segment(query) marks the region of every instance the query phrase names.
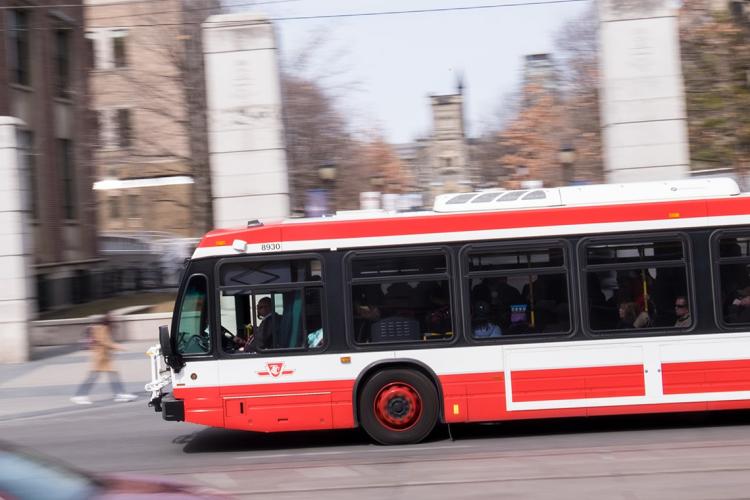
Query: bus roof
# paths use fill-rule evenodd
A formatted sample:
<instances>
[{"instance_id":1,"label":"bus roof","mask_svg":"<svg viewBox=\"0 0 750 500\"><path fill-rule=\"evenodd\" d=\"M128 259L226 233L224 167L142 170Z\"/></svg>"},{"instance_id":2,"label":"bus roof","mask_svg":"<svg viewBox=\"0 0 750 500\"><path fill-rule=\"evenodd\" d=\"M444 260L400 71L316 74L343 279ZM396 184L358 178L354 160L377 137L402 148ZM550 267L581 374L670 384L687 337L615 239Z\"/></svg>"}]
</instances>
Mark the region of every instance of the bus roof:
<instances>
[{"instance_id":1,"label":"bus roof","mask_svg":"<svg viewBox=\"0 0 750 500\"><path fill-rule=\"evenodd\" d=\"M515 210L523 208L562 206L581 206L605 204L672 200L681 199L709 198L738 195L740 190L736 182L729 178L710 178L704 179L589 185L517 190L448 194L438 196L434 205L434 212L451 212L501 210Z\"/></svg>"},{"instance_id":2,"label":"bus roof","mask_svg":"<svg viewBox=\"0 0 750 500\"><path fill-rule=\"evenodd\" d=\"M718 226L750 223L750 196L741 194L735 180L726 178L575 186L556 188L449 194L437 196L433 211L417 212L350 211L327 217L266 222L252 221L246 228L211 231L205 236L194 253L193 258L279 252L435 243L614 232L618 231L670 229L711 225ZM630 205L624 211L622 204Z\"/></svg>"}]
</instances>

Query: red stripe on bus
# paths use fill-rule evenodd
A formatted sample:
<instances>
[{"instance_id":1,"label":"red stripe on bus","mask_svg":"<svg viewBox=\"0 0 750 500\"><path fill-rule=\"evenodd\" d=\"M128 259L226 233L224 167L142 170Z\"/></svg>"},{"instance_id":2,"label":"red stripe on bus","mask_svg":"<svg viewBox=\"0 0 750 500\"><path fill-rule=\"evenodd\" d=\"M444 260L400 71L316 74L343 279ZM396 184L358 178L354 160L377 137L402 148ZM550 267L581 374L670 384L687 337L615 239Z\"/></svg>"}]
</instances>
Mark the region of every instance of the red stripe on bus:
<instances>
[{"instance_id":1,"label":"red stripe on bus","mask_svg":"<svg viewBox=\"0 0 750 500\"><path fill-rule=\"evenodd\" d=\"M439 380L443 396L443 416L445 421L451 423L626 414L735 409L750 408L750 400L623 405L602 407L585 407L585 400L590 398L636 396L644 395L643 367L639 365L624 366L512 371L513 402L552 401L572 398L584 400L581 407L508 411L503 372L442 375ZM204 425L262 432L354 428L353 379L340 381L284 382L204 388L174 388L174 396L185 401L185 421ZM674 363L662 365L665 378L665 393L711 393L714 386L696 384L684 392L667 392L667 383L686 388L695 375L703 373L702 380L746 380L750 371L750 360L691 363ZM723 385L721 390L746 390L750 383Z\"/></svg>"},{"instance_id":2,"label":"red stripe on bus","mask_svg":"<svg viewBox=\"0 0 750 500\"><path fill-rule=\"evenodd\" d=\"M523 402L614 397L641 396L645 395L644 369L642 365L624 365L622 366L575 368L513 371L511 375L512 389L512 401L517 402Z\"/></svg>"},{"instance_id":3,"label":"red stripe on bus","mask_svg":"<svg viewBox=\"0 0 750 500\"><path fill-rule=\"evenodd\" d=\"M685 362L675 363L662 363L663 394L670 394L711 393L716 392L750 391L750 360L728 360L725 361Z\"/></svg>"},{"instance_id":4,"label":"red stripe on bus","mask_svg":"<svg viewBox=\"0 0 750 500\"><path fill-rule=\"evenodd\" d=\"M175 388L174 396L185 401L185 421L206 425L263 432L291 431L340 428L350 428L354 426L352 399L354 380L336 381L296 382L281 382L246 385L225 386L213 388Z\"/></svg>"},{"instance_id":5,"label":"red stripe on bus","mask_svg":"<svg viewBox=\"0 0 750 500\"><path fill-rule=\"evenodd\" d=\"M173 391L174 398L184 400L185 421L208 426L217 427L224 427L224 420L220 402L218 387L198 388L175 387Z\"/></svg>"},{"instance_id":6,"label":"red stripe on bus","mask_svg":"<svg viewBox=\"0 0 750 500\"><path fill-rule=\"evenodd\" d=\"M241 239L249 243L281 241L305 241L455 232L568 225L627 222L680 219L714 216L746 214L750 209L750 198L734 198L723 200L696 200L589 207L563 207L500 212L460 213L378 219L344 220L265 226L247 229L211 231L200 242L199 247L213 247L221 244L230 246L234 239Z\"/></svg>"}]
</instances>

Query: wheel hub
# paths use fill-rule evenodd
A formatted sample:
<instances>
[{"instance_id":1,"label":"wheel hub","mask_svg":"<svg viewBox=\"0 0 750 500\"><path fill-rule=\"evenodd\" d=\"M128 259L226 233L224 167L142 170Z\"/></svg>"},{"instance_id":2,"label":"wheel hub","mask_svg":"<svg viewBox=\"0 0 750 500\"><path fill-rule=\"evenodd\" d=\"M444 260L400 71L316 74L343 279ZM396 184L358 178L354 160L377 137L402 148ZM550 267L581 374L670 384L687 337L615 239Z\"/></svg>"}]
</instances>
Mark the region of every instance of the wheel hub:
<instances>
[{"instance_id":1,"label":"wheel hub","mask_svg":"<svg viewBox=\"0 0 750 500\"><path fill-rule=\"evenodd\" d=\"M388 402L388 411L390 415L396 418L402 418L409 413L409 402L402 398L396 397Z\"/></svg>"},{"instance_id":2,"label":"wheel hub","mask_svg":"<svg viewBox=\"0 0 750 500\"><path fill-rule=\"evenodd\" d=\"M412 387L407 384L399 382L395 382L386 385L379 391L375 398L374 407L376 417L381 424L389 429L397 431L404 431L414 426L420 419L422 412L422 402L420 394Z\"/></svg>"}]
</instances>

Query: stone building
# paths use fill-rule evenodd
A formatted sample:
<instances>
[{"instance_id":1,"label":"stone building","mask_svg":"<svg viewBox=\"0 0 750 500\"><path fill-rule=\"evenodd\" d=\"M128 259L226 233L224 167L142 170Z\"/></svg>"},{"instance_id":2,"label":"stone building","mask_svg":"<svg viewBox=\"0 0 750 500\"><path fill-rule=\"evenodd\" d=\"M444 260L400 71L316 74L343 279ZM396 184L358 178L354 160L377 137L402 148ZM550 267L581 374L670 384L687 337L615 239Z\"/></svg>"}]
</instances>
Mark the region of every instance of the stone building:
<instances>
[{"instance_id":1,"label":"stone building","mask_svg":"<svg viewBox=\"0 0 750 500\"><path fill-rule=\"evenodd\" d=\"M93 145L100 232L110 235L120 233L138 235L153 233L177 237L197 237L211 227L210 192L205 108L205 88L201 47L200 22L219 8L219 1L162 0L158 2L136 2L121 0L86 0L86 32L91 54L91 69L89 77L92 110L98 132Z\"/></svg>"},{"instance_id":2,"label":"stone building","mask_svg":"<svg viewBox=\"0 0 750 500\"><path fill-rule=\"evenodd\" d=\"M405 164L409 166L423 191L425 205L430 206L435 196L442 193L468 191L472 190L477 178L470 161L469 148L465 130L464 111L464 87L459 79L455 94L429 96L432 110L433 128L431 135L408 147L404 144L397 149Z\"/></svg>"},{"instance_id":3,"label":"stone building","mask_svg":"<svg viewBox=\"0 0 750 500\"><path fill-rule=\"evenodd\" d=\"M99 263L96 246L96 228L91 187L90 137L87 116L87 87L85 63L84 12L82 6L63 0L8 0L0 11L0 26L4 27L0 36L0 116L11 116L23 120L17 131L17 139L22 149L20 160L24 183L27 187L21 200L27 220L22 226L29 229L32 243L30 272L36 283L37 308L43 310L87 299L92 289L91 274ZM6 232L2 238L11 238Z\"/></svg>"},{"instance_id":4,"label":"stone building","mask_svg":"<svg viewBox=\"0 0 750 500\"><path fill-rule=\"evenodd\" d=\"M538 54L529 54L524 57L523 76L523 82L522 86L525 90L532 86L538 87L536 94L538 97L539 91L556 96L559 92L559 80L555 66L555 63L551 55L546 53L540 53ZM535 95L530 95L528 91L524 94L523 106L527 107L533 104Z\"/></svg>"}]
</instances>

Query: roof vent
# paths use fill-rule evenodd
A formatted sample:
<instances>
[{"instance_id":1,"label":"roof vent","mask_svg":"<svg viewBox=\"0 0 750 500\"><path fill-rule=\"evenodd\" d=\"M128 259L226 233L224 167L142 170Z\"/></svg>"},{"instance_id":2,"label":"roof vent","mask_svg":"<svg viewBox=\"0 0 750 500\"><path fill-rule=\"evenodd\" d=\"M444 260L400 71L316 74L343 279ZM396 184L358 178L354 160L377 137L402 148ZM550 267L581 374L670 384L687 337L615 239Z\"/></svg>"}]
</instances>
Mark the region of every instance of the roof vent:
<instances>
[{"instance_id":1,"label":"roof vent","mask_svg":"<svg viewBox=\"0 0 750 500\"><path fill-rule=\"evenodd\" d=\"M726 196L734 196L740 194L740 190L736 182L730 178L697 178L669 181L657 181L629 183L573 186L556 188L516 190L497 192L446 194L436 196L433 210L437 212L454 212L525 209L559 206L576 206L642 202L666 200L712 198Z\"/></svg>"},{"instance_id":2,"label":"roof vent","mask_svg":"<svg viewBox=\"0 0 750 500\"><path fill-rule=\"evenodd\" d=\"M252 219L254 220L249 220L247 223L247 228L254 227L263 226L263 224L260 220L256 219Z\"/></svg>"}]
</instances>

